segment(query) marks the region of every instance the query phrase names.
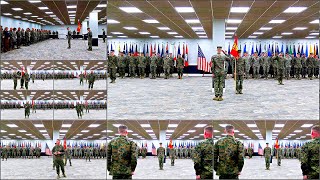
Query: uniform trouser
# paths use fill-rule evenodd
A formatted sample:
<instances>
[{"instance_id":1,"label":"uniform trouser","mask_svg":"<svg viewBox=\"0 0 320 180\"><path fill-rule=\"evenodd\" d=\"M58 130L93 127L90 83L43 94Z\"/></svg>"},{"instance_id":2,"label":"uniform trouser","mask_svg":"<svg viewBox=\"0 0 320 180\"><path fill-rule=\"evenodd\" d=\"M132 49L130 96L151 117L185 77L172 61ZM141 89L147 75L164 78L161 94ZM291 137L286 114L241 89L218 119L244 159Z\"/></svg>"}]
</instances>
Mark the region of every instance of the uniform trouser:
<instances>
[{"instance_id":1,"label":"uniform trouser","mask_svg":"<svg viewBox=\"0 0 320 180\"><path fill-rule=\"evenodd\" d=\"M250 66L248 67L246 67L246 75L245 75L247 79L249 77L250 71Z\"/></svg>"},{"instance_id":2,"label":"uniform trouser","mask_svg":"<svg viewBox=\"0 0 320 180\"><path fill-rule=\"evenodd\" d=\"M120 77L124 77L125 75L125 67L119 67L119 73Z\"/></svg>"},{"instance_id":3,"label":"uniform trouser","mask_svg":"<svg viewBox=\"0 0 320 180\"><path fill-rule=\"evenodd\" d=\"M90 162L90 155L86 155L86 161L89 159Z\"/></svg>"},{"instance_id":4,"label":"uniform trouser","mask_svg":"<svg viewBox=\"0 0 320 180\"><path fill-rule=\"evenodd\" d=\"M237 75L236 78L236 90L237 92L241 92L242 91L243 83L243 75Z\"/></svg>"},{"instance_id":5,"label":"uniform trouser","mask_svg":"<svg viewBox=\"0 0 320 180\"><path fill-rule=\"evenodd\" d=\"M117 80L116 79L116 73L117 69L115 68L109 68L110 72L110 79L113 81Z\"/></svg>"},{"instance_id":6,"label":"uniform trouser","mask_svg":"<svg viewBox=\"0 0 320 180\"><path fill-rule=\"evenodd\" d=\"M71 39L68 39L68 47L71 48Z\"/></svg>"},{"instance_id":7,"label":"uniform trouser","mask_svg":"<svg viewBox=\"0 0 320 180\"><path fill-rule=\"evenodd\" d=\"M222 97L223 95L223 90L225 78L224 75L216 75L214 79L214 86L215 96L218 97Z\"/></svg>"},{"instance_id":8,"label":"uniform trouser","mask_svg":"<svg viewBox=\"0 0 320 180\"><path fill-rule=\"evenodd\" d=\"M281 166L281 157L278 157L277 162L278 166Z\"/></svg>"},{"instance_id":9,"label":"uniform trouser","mask_svg":"<svg viewBox=\"0 0 320 180\"><path fill-rule=\"evenodd\" d=\"M24 79L22 79L21 78L20 83L21 88L23 88L24 84Z\"/></svg>"},{"instance_id":10,"label":"uniform trouser","mask_svg":"<svg viewBox=\"0 0 320 180\"><path fill-rule=\"evenodd\" d=\"M171 165L174 165L175 159L175 157L171 157Z\"/></svg>"},{"instance_id":11,"label":"uniform trouser","mask_svg":"<svg viewBox=\"0 0 320 180\"><path fill-rule=\"evenodd\" d=\"M17 80L14 80L14 90L16 90L17 84Z\"/></svg>"},{"instance_id":12,"label":"uniform trouser","mask_svg":"<svg viewBox=\"0 0 320 180\"><path fill-rule=\"evenodd\" d=\"M71 165L71 156L69 156L69 157L65 159L65 161L64 165L66 166L68 159L69 161L70 167Z\"/></svg>"},{"instance_id":13,"label":"uniform trouser","mask_svg":"<svg viewBox=\"0 0 320 180\"><path fill-rule=\"evenodd\" d=\"M182 78L183 74L183 68L177 68L178 74L178 76L181 76Z\"/></svg>"},{"instance_id":14,"label":"uniform trouser","mask_svg":"<svg viewBox=\"0 0 320 180\"><path fill-rule=\"evenodd\" d=\"M57 159L56 157L55 161L56 171L59 176L60 174L60 167L62 172L64 174L65 174L64 165L63 159L59 159L61 158Z\"/></svg>"},{"instance_id":15,"label":"uniform trouser","mask_svg":"<svg viewBox=\"0 0 320 180\"><path fill-rule=\"evenodd\" d=\"M314 69L314 76L317 77L319 76L319 67L315 68Z\"/></svg>"},{"instance_id":16,"label":"uniform trouser","mask_svg":"<svg viewBox=\"0 0 320 180\"><path fill-rule=\"evenodd\" d=\"M278 82L281 83L282 83L284 73L283 75L283 73L284 69L278 69L278 73L277 71L278 75Z\"/></svg>"},{"instance_id":17,"label":"uniform trouser","mask_svg":"<svg viewBox=\"0 0 320 180\"><path fill-rule=\"evenodd\" d=\"M87 49L92 50L92 40L88 40L88 44L89 48Z\"/></svg>"},{"instance_id":18,"label":"uniform trouser","mask_svg":"<svg viewBox=\"0 0 320 180\"><path fill-rule=\"evenodd\" d=\"M253 67L253 76L254 78L258 78L259 72L260 67L259 66L257 67Z\"/></svg>"},{"instance_id":19,"label":"uniform trouser","mask_svg":"<svg viewBox=\"0 0 320 180\"><path fill-rule=\"evenodd\" d=\"M302 67L302 72L301 73L303 78L305 78L307 72L307 68L306 67Z\"/></svg>"},{"instance_id":20,"label":"uniform trouser","mask_svg":"<svg viewBox=\"0 0 320 180\"><path fill-rule=\"evenodd\" d=\"M146 77L149 77L150 71L150 65L146 65L145 71Z\"/></svg>"},{"instance_id":21,"label":"uniform trouser","mask_svg":"<svg viewBox=\"0 0 320 180\"><path fill-rule=\"evenodd\" d=\"M90 89L91 88L92 90L94 82L90 81L89 80L89 84L88 88Z\"/></svg>"},{"instance_id":22,"label":"uniform trouser","mask_svg":"<svg viewBox=\"0 0 320 180\"><path fill-rule=\"evenodd\" d=\"M157 66L156 73L156 74L160 76L162 68L162 66Z\"/></svg>"},{"instance_id":23,"label":"uniform trouser","mask_svg":"<svg viewBox=\"0 0 320 180\"><path fill-rule=\"evenodd\" d=\"M269 77L268 76L269 70L269 66L268 65L264 65L263 68L264 79L265 78Z\"/></svg>"},{"instance_id":24,"label":"uniform trouser","mask_svg":"<svg viewBox=\"0 0 320 180\"><path fill-rule=\"evenodd\" d=\"M301 68L295 68L295 72L296 78L298 78L299 80L301 72Z\"/></svg>"},{"instance_id":25,"label":"uniform trouser","mask_svg":"<svg viewBox=\"0 0 320 180\"><path fill-rule=\"evenodd\" d=\"M7 154L2 154L2 159L4 159L2 160L7 159L8 154L7 156Z\"/></svg>"},{"instance_id":26,"label":"uniform trouser","mask_svg":"<svg viewBox=\"0 0 320 180\"><path fill-rule=\"evenodd\" d=\"M30 114L30 110L25 110L25 117L27 117L28 115L28 118Z\"/></svg>"},{"instance_id":27,"label":"uniform trouser","mask_svg":"<svg viewBox=\"0 0 320 180\"><path fill-rule=\"evenodd\" d=\"M170 67L164 67L165 77L168 78L170 74Z\"/></svg>"},{"instance_id":28,"label":"uniform trouser","mask_svg":"<svg viewBox=\"0 0 320 180\"><path fill-rule=\"evenodd\" d=\"M291 67L286 67L286 75L285 73L286 78L289 78L290 76Z\"/></svg>"},{"instance_id":29,"label":"uniform trouser","mask_svg":"<svg viewBox=\"0 0 320 180\"><path fill-rule=\"evenodd\" d=\"M86 113L89 113L89 108L86 108Z\"/></svg>"},{"instance_id":30,"label":"uniform trouser","mask_svg":"<svg viewBox=\"0 0 320 180\"><path fill-rule=\"evenodd\" d=\"M84 79L80 78L80 86L82 84L83 86L83 80Z\"/></svg>"},{"instance_id":31,"label":"uniform trouser","mask_svg":"<svg viewBox=\"0 0 320 180\"><path fill-rule=\"evenodd\" d=\"M238 175L234 174L222 174L224 175L220 175L219 178L220 179L238 179ZM213 179L212 177L211 179Z\"/></svg>"},{"instance_id":32,"label":"uniform trouser","mask_svg":"<svg viewBox=\"0 0 320 180\"><path fill-rule=\"evenodd\" d=\"M129 71L130 77L135 77L135 66L129 66Z\"/></svg>"},{"instance_id":33,"label":"uniform trouser","mask_svg":"<svg viewBox=\"0 0 320 180\"><path fill-rule=\"evenodd\" d=\"M273 70L274 72L273 73L274 77L277 77L278 73L278 68L274 66Z\"/></svg>"},{"instance_id":34,"label":"uniform trouser","mask_svg":"<svg viewBox=\"0 0 320 180\"><path fill-rule=\"evenodd\" d=\"M163 169L164 157L163 156L159 156L158 158L159 162L159 165L160 169Z\"/></svg>"},{"instance_id":35,"label":"uniform trouser","mask_svg":"<svg viewBox=\"0 0 320 180\"><path fill-rule=\"evenodd\" d=\"M145 75L145 67L139 67L139 73L140 77L144 77Z\"/></svg>"},{"instance_id":36,"label":"uniform trouser","mask_svg":"<svg viewBox=\"0 0 320 180\"><path fill-rule=\"evenodd\" d=\"M157 68L156 66L150 66L150 70L152 77L155 77L156 76L156 72Z\"/></svg>"},{"instance_id":37,"label":"uniform trouser","mask_svg":"<svg viewBox=\"0 0 320 180\"><path fill-rule=\"evenodd\" d=\"M81 110L77 110L77 115L78 117L82 117Z\"/></svg>"},{"instance_id":38,"label":"uniform trouser","mask_svg":"<svg viewBox=\"0 0 320 180\"><path fill-rule=\"evenodd\" d=\"M113 175L113 179L132 179L132 175L126 175L120 174L122 175Z\"/></svg>"},{"instance_id":39,"label":"uniform trouser","mask_svg":"<svg viewBox=\"0 0 320 180\"><path fill-rule=\"evenodd\" d=\"M30 82L26 81L25 82L25 87L27 91L28 89L28 83Z\"/></svg>"},{"instance_id":40,"label":"uniform trouser","mask_svg":"<svg viewBox=\"0 0 320 180\"><path fill-rule=\"evenodd\" d=\"M266 158L265 156L265 160L266 168L269 169L270 167L270 157L268 155Z\"/></svg>"},{"instance_id":41,"label":"uniform trouser","mask_svg":"<svg viewBox=\"0 0 320 180\"><path fill-rule=\"evenodd\" d=\"M308 66L308 77L311 78L312 78L313 74L313 68L309 68Z\"/></svg>"}]
</instances>

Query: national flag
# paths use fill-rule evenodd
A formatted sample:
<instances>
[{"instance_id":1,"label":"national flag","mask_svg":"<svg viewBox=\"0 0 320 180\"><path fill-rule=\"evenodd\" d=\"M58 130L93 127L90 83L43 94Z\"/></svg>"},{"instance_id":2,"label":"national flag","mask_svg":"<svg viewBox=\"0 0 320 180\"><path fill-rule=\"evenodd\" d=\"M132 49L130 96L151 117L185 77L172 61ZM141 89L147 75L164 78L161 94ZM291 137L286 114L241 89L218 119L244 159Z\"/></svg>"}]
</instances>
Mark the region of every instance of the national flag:
<instances>
[{"instance_id":1,"label":"national flag","mask_svg":"<svg viewBox=\"0 0 320 180\"><path fill-rule=\"evenodd\" d=\"M300 53L300 43L298 46L297 52Z\"/></svg>"},{"instance_id":2,"label":"national flag","mask_svg":"<svg viewBox=\"0 0 320 180\"><path fill-rule=\"evenodd\" d=\"M23 76L25 72L25 69L23 65L21 71L21 76Z\"/></svg>"},{"instance_id":3,"label":"national flag","mask_svg":"<svg viewBox=\"0 0 320 180\"><path fill-rule=\"evenodd\" d=\"M152 155L157 155L156 149L153 143L152 144Z\"/></svg>"},{"instance_id":4,"label":"national flag","mask_svg":"<svg viewBox=\"0 0 320 180\"><path fill-rule=\"evenodd\" d=\"M170 53L169 52L168 42L167 41L166 50L166 54Z\"/></svg>"},{"instance_id":5,"label":"national flag","mask_svg":"<svg viewBox=\"0 0 320 180\"><path fill-rule=\"evenodd\" d=\"M301 53L306 53L304 52L303 43L302 45L300 54ZM299 46L300 46L300 45L299 44Z\"/></svg>"},{"instance_id":6,"label":"national flag","mask_svg":"<svg viewBox=\"0 0 320 180\"><path fill-rule=\"evenodd\" d=\"M271 52L274 53L275 51L275 47L274 46L276 45L272 44L272 48Z\"/></svg>"},{"instance_id":7,"label":"national flag","mask_svg":"<svg viewBox=\"0 0 320 180\"><path fill-rule=\"evenodd\" d=\"M316 46L316 53L314 54L318 55L319 55L318 43Z\"/></svg>"},{"instance_id":8,"label":"national flag","mask_svg":"<svg viewBox=\"0 0 320 180\"><path fill-rule=\"evenodd\" d=\"M306 52L305 53L307 57L309 56L308 47L307 43L306 46Z\"/></svg>"},{"instance_id":9,"label":"national flag","mask_svg":"<svg viewBox=\"0 0 320 180\"><path fill-rule=\"evenodd\" d=\"M261 55L262 51L262 46L260 42L259 51L259 57Z\"/></svg>"},{"instance_id":10,"label":"national flag","mask_svg":"<svg viewBox=\"0 0 320 180\"><path fill-rule=\"evenodd\" d=\"M143 52L144 56L146 56L145 47L145 43L143 46Z\"/></svg>"},{"instance_id":11,"label":"national flag","mask_svg":"<svg viewBox=\"0 0 320 180\"><path fill-rule=\"evenodd\" d=\"M230 48L230 44L229 42L228 49L228 53L230 56L231 49Z\"/></svg>"},{"instance_id":12,"label":"national flag","mask_svg":"<svg viewBox=\"0 0 320 180\"><path fill-rule=\"evenodd\" d=\"M263 155L263 150L260 143L259 142L258 153L259 155Z\"/></svg>"},{"instance_id":13,"label":"national flag","mask_svg":"<svg viewBox=\"0 0 320 180\"><path fill-rule=\"evenodd\" d=\"M278 138L276 138L275 148L278 149L279 147L279 145Z\"/></svg>"},{"instance_id":14,"label":"national flag","mask_svg":"<svg viewBox=\"0 0 320 180\"><path fill-rule=\"evenodd\" d=\"M286 45L286 49L285 53L289 53L289 49L288 45Z\"/></svg>"},{"instance_id":15,"label":"national flag","mask_svg":"<svg viewBox=\"0 0 320 180\"><path fill-rule=\"evenodd\" d=\"M309 52L310 54L313 53L313 49L311 43L309 46Z\"/></svg>"},{"instance_id":16,"label":"national flag","mask_svg":"<svg viewBox=\"0 0 320 180\"><path fill-rule=\"evenodd\" d=\"M251 53L251 55L254 54L254 44L252 44Z\"/></svg>"},{"instance_id":17,"label":"national flag","mask_svg":"<svg viewBox=\"0 0 320 180\"><path fill-rule=\"evenodd\" d=\"M281 53L284 53L284 47L282 43L281 49Z\"/></svg>"},{"instance_id":18,"label":"national flag","mask_svg":"<svg viewBox=\"0 0 320 180\"><path fill-rule=\"evenodd\" d=\"M81 24L79 18L78 21L77 32L79 32L80 34L81 28Z\"/></svg>"},{"instance_id":19,"label":"national flag","mask_svg":"<svg viewBox=\"0 0 320 180\"><path fill-rule=\"evenodd\" d=\"M188 59L188 47L186 43L186 47L185 60L185 67L189 66Z\"/></svg>"},{"instance_id":20,"label":"national flag","mask_svg":"<svg viewBox=\"0 0 320 180\"><path fill-rule=\"evenodd\" d=\"M66 137L64 135L64 143L63 146L65 150L67 147Z\"/></svg>"},{"instance_id":21,"label":"national flag","mask_svg":"<svg viewBox=\"0 0 320 180\"><path fill-rule=\"evenodd\" d=\"M126 54L126 47L124 43L123 48L123 54Z\"/></svg>"},{"instance_id":22,"label":"national flag","mask_svg":"<svg viewBox=\"0 0 320 180\"><path fill-rule=\"evenodd\" d=\"M293 45L293 53L295 58L296 56L297 53L296 52L295 45Z\"/></svg>"},{"instance_id":23,"label":"national flag","mask_svg":"<svg viewBox=\"0 0 320 180\"><path fill-rule=\"evenodd\" d=\"M279 50L279 46L277 44L276 48L276 52L279 54L280 53Z\"/></svg>"},{"instance_id":24,"label":"national flag","mask_svg":"<svg viewBox=\"0 0 320 180\"><path fill-rule=\"evenodd\" d=\"M45 154L51 156L52 154L50 149L47 143L46 142Z\"/></svg>"},{"instance_id":25,"label":"national flag","mask_svg":"<svg viewBox=\"0 0 320 180\"><path fill-rule=\"evenodd\" d=\"M185 57L185 45L183 43L183 49L182 47L183 51L182 49L183 53L182 51L182 56L183 60Z\"/></svg>"},{"instance_id":26,"label":"national flag","mask_svg":"<svg viewBox=\"0 0 320 180\"><path fill-rule=\"evenodd\" d=\"M268 50L268 56L271 57L272 56L272 52L270 48L270 44L269 43Z\"/></svg>"},{"instance_id":27,"label":"national flag","mask_svg":"<svg viewBox=\"0 0 320 180\"><path fill-rule=\"evenodd\" d=\"M174 148L173 147L172 139L170 139L169 146L170 149Z\"/></svg>"},{"instance_id":28,"label":"national flag","mask_svg":"<svg viewBox=\"0 0 320 180\"><path fill-rule=\"evenodd\" d=\"M289 54L292 55L293 53L292 49L292 45L290 45Z\"/></svg>"},{"instance_id":29,"label":"national flag","mask_svg":"<svg viewBox=\"0 0 320 180\"><path fill-rule=\"evenodd\" d=\"M142 149L144 147L142 142Z\"/></svg>"},{"instance_id":30,"label":"national flag","mask_svg":"<svg viewBox=\"0 0 320 180\"><path fill-rule=\"evenodd\" d=\"M257 52L259 56L259 53L257 44L256 43L256 48L255 52Z\"/></svg>"},{"instance_id":31,"label":"national flag","mask_svg":"<svg viewBox=\"0 0 320 180\"><path fill-rule=\"evenodd\" d=\"M147 43L146 52L144 55L149 54L149 47Z\"/></svg>"},{"instance_id":32,"label":"national flag","mask_svg":"<svg viewBox=\"0 0 320 180\"><path fill-rule=\"evenodd\" d=\"M153 53L152 44L150 44L150 57L151 57Z\"/></svg>"},{"instance_id":33,"label":"national flag","mask_svg":"<svg viewBox=\"0 0 320 180\"><path fill-rule=\"evenodd\" d=\"M135 53L134 51L134 56L138 56L138 47L136 43Z\"/></svg>"},{"instance_id":34,"label":"national flag","mask_svg":"<svg viewBox=\"0 0 320 180\"><path fill-rule=\"evenodd\" d=\"M162 46L161 55L159 56L163 57L164 55L164 45L162 43Z\"/></svg>"},{"instance_id":35,"label":"national flag","mask_svg":"<svg viewBox=\"0 0 320 180\"><path fill-rule=\"evenodd\" d=\"M239 56L238 55L238 38L235 34L234 45L233 43L232 49L230 53L232 55L235 57Z\"/></svg>"},{"instance_id":36,"label":"national flag","mask_svg":"<svg viewBox=\"0 0 320 180\"><path fill-rule=\"evenodd\" d=\"M147 149L147 142L145 142L145 146Z\"/></svg>"},{"instance_id":37,"label":"national flag","mask_svg":"<svg viewBox=\"0 0 320 180\"><path fill-rule=\"evenodd\" d=\"M199 45L198 46L198 53L197 66L198 70L199 70L206 72L210 72L211 71L211 67L209 61L208 63Z\"/></svg>"},{"instance_id":38,"label":"national flag","mask_svg":"<svg viewBox=\"0 0 320 180\"><path fill-rule=\"evenodd\" d=\"M244 47L243 53L246 53L247 49L246 51L246 43Z\"/></svg>"}]
</instances>

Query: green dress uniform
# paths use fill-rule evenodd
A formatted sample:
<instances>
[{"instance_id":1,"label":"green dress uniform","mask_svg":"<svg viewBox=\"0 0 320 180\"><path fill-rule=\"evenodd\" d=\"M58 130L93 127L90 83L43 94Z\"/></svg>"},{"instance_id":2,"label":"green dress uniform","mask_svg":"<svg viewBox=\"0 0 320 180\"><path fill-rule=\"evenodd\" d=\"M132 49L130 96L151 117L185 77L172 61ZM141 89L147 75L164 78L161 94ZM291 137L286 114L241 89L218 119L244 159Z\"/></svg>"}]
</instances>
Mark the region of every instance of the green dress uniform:
<instances>
[{"instance_id":1,"label":"green dress uniform","mask_svg":"<svg viewBox=\"0 0 320 180\"><path fill-rule=\"evenodd\" d=\"M195 148L193 156L194 166L194 170L195 168L196 175L200 175L200 178L203 179L213 179L213 172L214 148L214 142L212 138L208 138L198 144Z\"/></svg>"},{"instance_id":2,"label":"green dress uniform","mask_svg":"<svg viewBox=\"0 0 320 180\"><path fill-rule=\"evenodd\" d=\"M160 146L157 150L157 155L158 157L160 170L163 170L163 166L165 155L165 148L161 147Z\"/></svg>"}]
</instances>

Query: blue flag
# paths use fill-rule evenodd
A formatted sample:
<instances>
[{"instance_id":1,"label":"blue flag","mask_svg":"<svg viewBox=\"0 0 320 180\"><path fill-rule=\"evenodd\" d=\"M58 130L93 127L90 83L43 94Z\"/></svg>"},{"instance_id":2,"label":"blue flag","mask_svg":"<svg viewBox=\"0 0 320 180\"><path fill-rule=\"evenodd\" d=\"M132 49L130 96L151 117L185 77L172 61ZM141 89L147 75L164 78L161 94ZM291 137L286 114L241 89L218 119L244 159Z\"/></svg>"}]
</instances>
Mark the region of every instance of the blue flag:
<instances>
[{"instance_id":1,"label":"blue flag","mask_svg":"<svg viewBox=\"0 0 320 180\"><path fill-rule=\"evenodd\" d=\"M301 53L305 53L304 52L303 44L301 48Z\"/></svg>"},{"instance_id":2,"label":"blue flag","mask_svg":"<svg viewBox=\"0 0 320 180\"><path fill-rule=\"evenodd\" d=\"M253 43L251 51L251 55L254 54L254 45Z\"/></svg>"},{"instance_id":3,"label":"blue flag","mask_svg":"<svg viewBox=\"0 0 320 180\"><path fill-rule=\"evenodd\" d=\"M261 55L262 51L262 46L260 42L259 51L259 57Z\"/></svg>"},{"instance_id":4,"label":"blue flag","mask_svg":"<svg viewBox=\"0 0 320 180\"><path fill-rule=\"evenodd\" d=\"M307 58L308 56L308 46L306 44L306 54L305 52Z\"/></svg>"},{"instance_id":5,"label":"blue flag","mask_svg":"<svg viewBox=\"0 0 320 180\"><path fill-rule=\"evenodd\" d=\"M161 57L163 57L164 53L164 48L162 43Z\"/></svg>"},{"instance_id":6,"label":"blue flag","mask_svg":"<svg viewBox=\"0 0 320 180\"><path fill-rule=\"evenodd\" d=\"M243 53L246 53L247 49L246 51L246 43L244 47Z\"/></svg>"},{"instance_id":7,"label":"blue flag","mask_svg":"<svg viewBox=\"0 0 320 180\"><path fill-rule=\"evenodd\" d=\"M271 47L270 49L270 45L269 43L268 50L268 56L271 57L272 56Z\"/></svg>"},{"instance_id":8,"label":"blue flag","mask_svg":"<svg viewBox=\"0 0 320 180\"><path fill-rule=\"evenodd\" d=\"M293 45L293 52L295 58L296 56L296 52L295 45Z\"/></svg>"},{"instance_id":9,"label":"blue flag","mask_svg":"<svg viewBox=\"0 0 320 180\"><path fill-rule=\"evenodd\" d=\"M230 44L229 42L228 51L229 56L230 54Z\"/></svg>"},{"instance_id":10,"label":"blue flag","mask_svg":"<svg viewBox=\"0 0 320 180\"><path fill-rule=\"evenodd\" d=\"M284 52L289 53L288 45L286 45L286 51Z\"/></svg>"}]
</instances>

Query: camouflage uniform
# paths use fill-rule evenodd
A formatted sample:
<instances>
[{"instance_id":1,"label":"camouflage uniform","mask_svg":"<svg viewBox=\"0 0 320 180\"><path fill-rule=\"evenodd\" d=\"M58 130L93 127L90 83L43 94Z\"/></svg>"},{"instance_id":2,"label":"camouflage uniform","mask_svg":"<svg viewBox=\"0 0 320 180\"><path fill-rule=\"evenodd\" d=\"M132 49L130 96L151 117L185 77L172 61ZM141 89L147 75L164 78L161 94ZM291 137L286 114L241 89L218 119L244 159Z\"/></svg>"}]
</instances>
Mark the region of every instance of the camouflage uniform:
<instances>
[{"instance_id":1,"label":"camouflage uniform","mask_svg":"<svg viewBox=\"0 0 320 180\"><path fill-rule=\"evenodd\" d=\"M145 76L146 62L146 58L142 56L139 56L138 59L138 65L140 78L144 78Z\"/></svg>"},{"instance_id":2,"label":"camouflage uniform","mask_svg":"<svg viewBox=\"0 0 320 180\"><path fill-rule=\"evenodd\" d=\"M151 78L154 79L156 77L157 63L157 57L156 56L152 56L151 58L150 65Z\"/></svg>"},{"instance_id":3,"label":"camouflage uniform","mask_svg":"<svg viewBox=\"0 0 320 180\"><path fill-rule=\"evenodd\" d=\"M286 62L285 58L278 56L274 56L273 59L274 60L276 61L277 67L278 83L281 85L283 85L282 81L283 81L284 74L285 64L285 60Z\"/></svg>"},{"instance_id":4,"label":"camouflage uniform","mask_svg":"<svg viewBox=\"0 0 320 180\"><path fill-rule=\"evenodd\" d=\"M263 74L265 79L268 79L268 75L270 66L270 57L266 56L262 57L261 56L261 61L263 68Z\"/></svg>"},{"instance_id":5,"label":"camouflage uniform","mask_svg":"<svg viewBox=\"0 0 320 180\"><path fill-rule=\"evenodd\" d=\"M245 61L246 66L245 69L246 70L245 75L246 79L248 79L251 66L250 60L249 57L243 56L245 57L242 57Z\"/></svg>"},{"instance_id":6,"label":"camouflage uniform","mask_svg":"<svg viewBox=\"0 0 320 180\"><path fill-rule=\"evenodd\" d=\"M157 150L157 155L158 157L160 170L163 170L163 166L165 155L165 148L161 147L160 146Z\"/></svg>"},{"instance_id":7,"label":"camouflage uniform","mask_svg":"<svg viewBox=\"0 0 320 180\"><path fill-rule=\"evenodd\" d=\"M277 158L278 156L277 162L278 166L281 166L281 161L283 154L283 149L282 148L278 148L277 151Z\"/></svg>"},{"instance_id":8,"label":"camouflage uniform","mask_svg":"<svg viewBox=\"0 0 320 180\"><path fill-rule=\"evenodd\" d=\"M269 147L265 147L264 149L264 153L265 161L266 169L269 170L270 166L271 151L271 148Z\"/></svg>"},{"instance_id":9,"label":"camouflage uniform","mask_svg":"<svg viewBox=\"0 0 320 180\"><path fill-rule=\"evenodd\" d=\"M184 66L184 59L181 57L177 59L177 68L179 79L182 79Z\"/></svg>"},{"instance_id":10,"label":"camouflage uniform","mask_svg":"<svg viewBox=\"0 0 320 180\"><path fill-rule=\"evenodd\" d=\"M170 149L170 156L171 162L171 166L174 166L174 164L176 157L176 150L177 149L174 148Z\"/></svg>"},{"instance_id":11,"label":"camouflage uniform","mask_svg":"<svg viewBox=\"0 0 320 180\"><path fill-rule=\"evenodd\" d=\"M129 61L129 73L131 78L134 78L135 76L135 57L131 56L128 57Z\"/></svg>"},{"instance_id":12,"label":"camouflage uniform","mask_svg":"<svg viewBox=\"0 0 320 180\"><path fill-rule=\"evenodd\" d=\"M116 79L117 65L118 61L118 57L116 56L109 56L108 59L108 65L109 71L111 82L112 83L114 83Z\"/></svg>"},{"instance_id":13,"label":"camouflage uniform","mask_svg":"<svg viewBox=\"0 0 320 180\"><path fill-rule=\"evenodd\" d=\"M227 72L226 64L226 60L230 60L230 58L226 56L220 55L222 54L219 54L212 56L211 60L212 64L212 72L214 75L214 82L215 100L223 100L222 98L223 94L223 90L225 82L225 77Z\"/></svg>"},{"instance_id":14,"label":"camouflage uniform","mask_svg":"<svg viewBox=\"0 0 320 180\"><path fill-rule=\"evenodd\" d=\"M168 79L170 74L171 62L171 58L168 56L164 58L163 65L165 75L165 79Z\"/></svg>"},{"instance_id":15,"label":"camouflage uniform","mask_svg":"<svg viewBox=\"0 0 320 180\"><path fill-rule=\"evenodd\" d=\"M236 94L242 94L243 85L243 81L244 75L246 71L245 67L246 69L245 59L244 59L241 57L239 57L236 61L236 92L237 90Z\"/></svg>"},{"instance_id":16,"label":"camouflage uniform","mask_svg":"<svg viewBox=\"0 0 320 180\"><path fill-rule=\"evenodd\" d=\"M118 60L119 74L121 78L124 78L125 74L126 62L126 57L122 56L120 56L119 55Z\"/></svg>"},{"instance_id":17,"label":"camouflage uniform","mask_svg":"<svg viewBox=\"0 0 320 180\"><path fill-rule=\"evenodd\" d=\"M120 135L120 136L110 141L107 147L107 168L109 172L113 175L113 179L131 179L132 177L132 172L134 172L137 165L137 151L136 153L137 145L132 141L128 140L126 136L124 136Z\"/></svg>"},{"instance_id":18,"label":"camouflage uniform","mask_svg":"<svg viewBox=\"0 0 320 180\"><path fill-rule=\"evenodd\" d=\"M257 79L259 75L260 65L260 60L258 56L257 57L253 56L251 58L251 62L253 69L253 78Z\"/></svg>"},{"instance_id":19,"label":"camouflage uniform","mask_svg":"<svg viewBox=\"0 0 320 180\"><path fill-rule=\"evenodd\" d=\"M302 58L300 57L296 57L293 59L293 63L295 71L296 78L300 80L301 79L300 77L302 66Z\"/></svg>"},{"instance_id":20,"label":"camouflage uniform","mask_svg":"<svg viewBox=\"0 0 320 180\"><path fill-rule=\"evenodd\" d=\"M65 151L64 152L64 147L61 145L57 145L53 147L52 152L52 153L54 156L54 164L56 167L56 171L59 177L60 175L60 167L63 174L63 176L65 176L65 172L63 158ZM61 154L54 155L54 153L56 152L60 152Z\"/></svg>"},{"instance_id":21,"label":"camouflage uniform","mask_svg":"<svg viewBox=\"0 0 320 180\"><path fill-rule=\"evenodd\" d=\"M301 165L302 173L303 175L307 175L308 179L320 179L320 169L319 165L320 147L320 137L318 137L309 142L308 142L302 146L301 151Z\"/></svg>"},{"instance_id":22,"label":"camouflage uniform","mask_svg":"<svg viewBox=\"0 0 320 180\"><path fill-rule=\"evenodd\" d=\"M227 136L218 140L215 145L214 152L214 169L217 173L217 175L220 175L219 179L237 179L239 174L242 170L244 164L243 149L244 148L242 143L234 138L234 136L228 135Z\"/></svg>"},{"instance_id":23,"label":"camouflage uniform","mask_svg":"<svg viewBox=\"0 0 320 180\"><path fill-rule=\"evenodd\" d=\"M213 165L214 143L212 138L208 138L198 144L195 148L193 156L194 164L194 168L196 172L196 175L200 175L200 178L203 179L213 179Z\"/></svg>"},{"instance_id":24,"label":"camouflage uniform","mask_svg":"<svg viewBox=\"0 0 320 180\"><path fill-rule=\"evenodd\" d=\"M308 72L308 77L311 81L313 76L314 71L313 73L314 68L315 58L313 57L308 57L306 60L306 64Z\"/></svg>"},{"instance_id":25,"label":"camouflage uniform","mask_svg":"<svg viewBox=\"0 0 320 180\"><path fill-rule=\"evenodd\" d=\"M286 55L285 60L285 67L286 71L285 69L285 75L287 79L288 80L290 76L291 67L292 61L291 63L292 59L289 55L288 58Z\"/></svg>"}]
</instances>

